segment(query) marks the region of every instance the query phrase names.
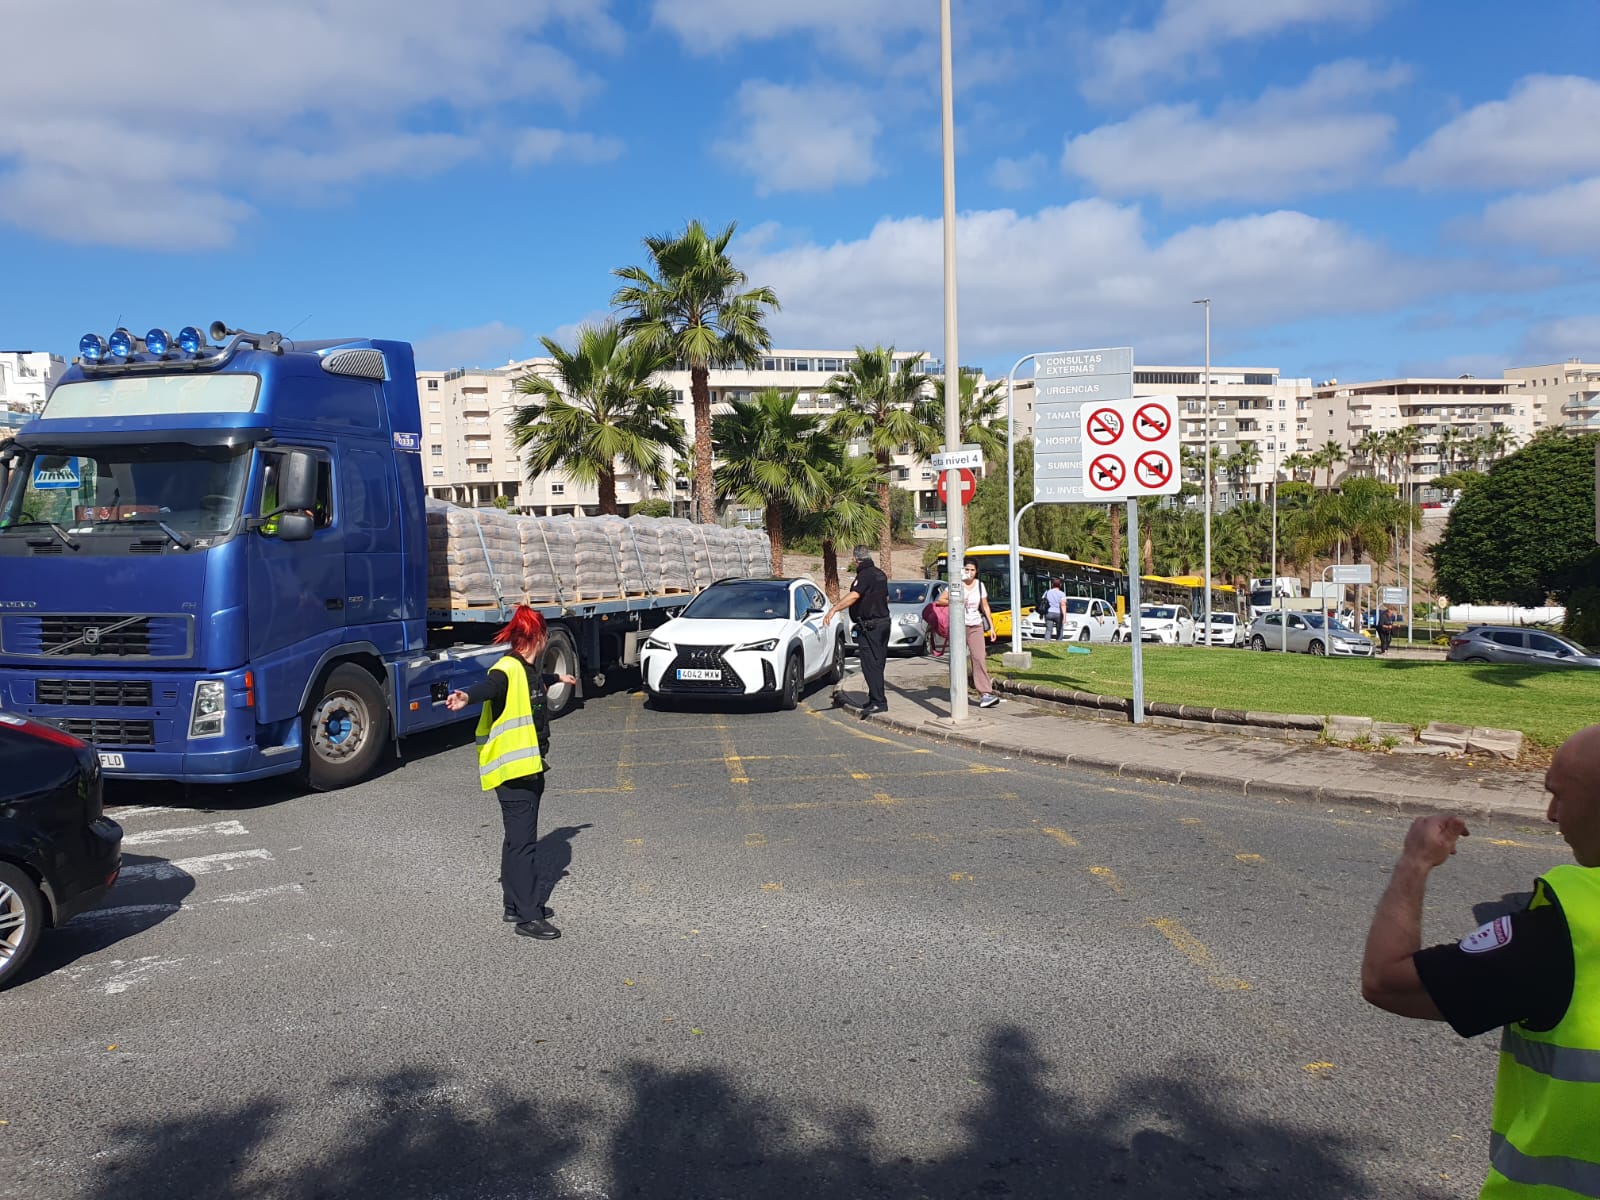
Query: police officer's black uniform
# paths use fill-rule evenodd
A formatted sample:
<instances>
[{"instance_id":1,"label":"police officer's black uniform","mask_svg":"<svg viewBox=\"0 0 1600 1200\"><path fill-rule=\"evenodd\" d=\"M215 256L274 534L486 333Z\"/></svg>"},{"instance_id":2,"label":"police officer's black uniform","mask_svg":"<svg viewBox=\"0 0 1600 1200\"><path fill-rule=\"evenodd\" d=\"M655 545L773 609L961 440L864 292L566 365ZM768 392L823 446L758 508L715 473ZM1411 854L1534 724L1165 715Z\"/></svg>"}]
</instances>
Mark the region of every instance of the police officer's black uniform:
<instances>
[{"instance_id":1,"label":"police officer's black uniform","mask_svg":"<svg viewBox=\"0 0 1600 1200\"><path fill-rule=\"evenodd\" d=\"M852 615L855 621L857 651L868 693L863 712L888 710L884 688L884 675L890 623L887 577L869 557L858 561L856 578L850 587L857 597L852 607Z\"/></svg>"}]
</instances>

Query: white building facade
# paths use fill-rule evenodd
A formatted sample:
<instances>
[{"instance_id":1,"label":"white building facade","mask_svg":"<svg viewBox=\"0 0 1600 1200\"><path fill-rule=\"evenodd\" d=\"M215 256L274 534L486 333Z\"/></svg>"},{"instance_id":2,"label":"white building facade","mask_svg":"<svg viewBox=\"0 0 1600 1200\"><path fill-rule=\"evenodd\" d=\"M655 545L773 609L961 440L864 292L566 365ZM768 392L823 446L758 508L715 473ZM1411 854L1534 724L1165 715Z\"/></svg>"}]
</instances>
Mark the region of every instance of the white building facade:
<instances>
[{"instance_id":1,"label":"white building facade","mask_svg":"<svg viewBox=\"0 0 1600 1200\"><path fill-rule=\"evenodd\" d=\"M68 363L62 356L39 351L0 351L0 423L17 424L16 416L24 419L39 412L56 382L67 371Z\"/></svg>"},{"instance_id":2,"label":"white building facade","mask_svg":"<svg viewBox=\"0 0 1600 1200\"><path fill-rule=\"evenodd\" d=\"M1600 432L1600 363L1573 358L1561 363L1507 369L1503 372L1504 378L1515 382L1518 389L1544 397L1543 416L1545 426L1559 428L1572 435Z\"/></svg>"}]
</instances>

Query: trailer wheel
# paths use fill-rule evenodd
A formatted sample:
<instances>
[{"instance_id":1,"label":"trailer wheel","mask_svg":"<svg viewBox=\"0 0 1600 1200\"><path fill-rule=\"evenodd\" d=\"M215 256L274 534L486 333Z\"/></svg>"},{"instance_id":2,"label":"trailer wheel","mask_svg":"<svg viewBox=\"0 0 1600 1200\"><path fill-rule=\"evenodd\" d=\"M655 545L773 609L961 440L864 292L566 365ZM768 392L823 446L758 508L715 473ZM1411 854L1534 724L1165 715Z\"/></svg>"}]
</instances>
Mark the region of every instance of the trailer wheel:
<instances>
[{"instance_id":1,"label":"trailer wheel","mask_svg":"<svg viewBox=\"0 0 1600 1200\"><path fill-rule=\"evenodd\" d=\"M0 862L0 987L4 987L14 975L21 971L37 943L41 928L46 920L46 907L37 886L27 872L10 863Z\"/></svg>"},{"instance_id":2,"label":"trailer wheel","mask_svg":"<svg viewBox=\"0 0 1600 1200\"><path fill-rule=\"evenodd\" d=\"M368 672L353 663L340 663L329 672L306 719L305 737L308 782L317 791L334 790L355 784L372 772L388 734L388 712L382 688Z\"/></svg>"},{"instance_id":3,"label":"trailer wheel","mask_svg":"<svg viewBox=\"0 0 1600 1200\"><path fill-rule=\"evenodd\" d=\"M540 668L547 674L568 675L581 679L579 660L575 645L568 631L560 627L553 626L549 629L547 642ZM558 682L548 689L546 705L548 714L552 718L559 716L574 706L581 695L577 687Z\"/></svg>"}]
</instances>

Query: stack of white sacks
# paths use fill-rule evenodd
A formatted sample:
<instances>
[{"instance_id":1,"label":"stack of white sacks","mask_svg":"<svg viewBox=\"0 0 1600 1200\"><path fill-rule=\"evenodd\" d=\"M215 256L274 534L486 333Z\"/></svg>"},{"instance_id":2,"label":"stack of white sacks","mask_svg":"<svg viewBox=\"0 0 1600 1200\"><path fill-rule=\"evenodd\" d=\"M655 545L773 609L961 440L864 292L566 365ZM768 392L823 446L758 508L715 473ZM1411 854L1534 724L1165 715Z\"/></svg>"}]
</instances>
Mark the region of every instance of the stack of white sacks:
<instances>
[{"instance_id":1,"label":"stack of white sacks","mask_svg":"<svg viewBox=\"0 0 1600 1200\"><path fill-rule=\"evenodd\" d=\"M427 501L430 608L462 609L525 602L544 604L697 591L718 578L760 576L770 573L770 544L764 531L697 525L681 519L638 517L518 517L493 508L468 509L431 499Z\"/></svg>"}]
</instances>

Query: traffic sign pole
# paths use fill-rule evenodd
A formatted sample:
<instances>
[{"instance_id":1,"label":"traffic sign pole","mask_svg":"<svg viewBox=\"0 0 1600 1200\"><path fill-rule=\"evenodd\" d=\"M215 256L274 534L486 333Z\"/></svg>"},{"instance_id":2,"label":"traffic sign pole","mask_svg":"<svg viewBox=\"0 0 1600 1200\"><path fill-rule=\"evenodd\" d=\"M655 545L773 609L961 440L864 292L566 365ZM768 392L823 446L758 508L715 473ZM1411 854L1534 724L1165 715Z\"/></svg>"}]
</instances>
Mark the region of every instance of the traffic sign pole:
<instances>
[{"instance_id":1,"label":"traffic sign pole","mask_svg":"<svg viewBox=\"0 0 1600 1200\"><path fill-rule=\"evenodd\" d=\"M1126 502L1129 545L1128 569L1130 609L1129 619L1132 648L1132 724L1142 724L1144 719L1144 687L1142 659L1142 640L1140 618L1140 585L1138 549L1138 500L1130 497Z\"/></svg>"}]
</instances>

